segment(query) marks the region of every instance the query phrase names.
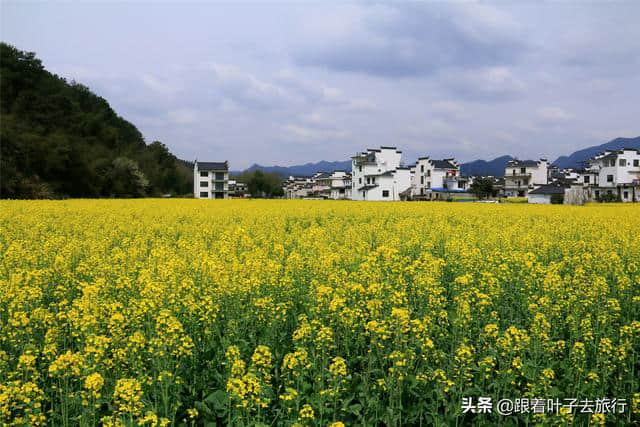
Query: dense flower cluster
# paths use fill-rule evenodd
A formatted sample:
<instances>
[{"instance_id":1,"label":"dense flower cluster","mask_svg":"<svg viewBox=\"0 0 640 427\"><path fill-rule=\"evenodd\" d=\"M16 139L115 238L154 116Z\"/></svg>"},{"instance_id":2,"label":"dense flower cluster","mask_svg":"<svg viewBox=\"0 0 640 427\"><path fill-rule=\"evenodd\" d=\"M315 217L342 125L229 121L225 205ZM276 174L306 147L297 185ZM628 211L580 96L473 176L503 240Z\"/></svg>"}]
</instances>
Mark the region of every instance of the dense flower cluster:
<instances>
[{"instance_id":1,"label":"dense flower cluster","mask_svg":"<svg viewBox=\"0 0 640 427\"><path fill-rule=\"evenodd\" d=\"M513 424L573 425L629 425L640 422L640 212L638 205L551 206L432 203L367 204L354 202L146 200L78 201L0 201L0 423L4 425L309 425L487 425L505 422L499 415L461 413L462 397L627 399L627 410L621 414L581 414L562 409L556 414L510 416Z\"/></svg>"}]
</instances>

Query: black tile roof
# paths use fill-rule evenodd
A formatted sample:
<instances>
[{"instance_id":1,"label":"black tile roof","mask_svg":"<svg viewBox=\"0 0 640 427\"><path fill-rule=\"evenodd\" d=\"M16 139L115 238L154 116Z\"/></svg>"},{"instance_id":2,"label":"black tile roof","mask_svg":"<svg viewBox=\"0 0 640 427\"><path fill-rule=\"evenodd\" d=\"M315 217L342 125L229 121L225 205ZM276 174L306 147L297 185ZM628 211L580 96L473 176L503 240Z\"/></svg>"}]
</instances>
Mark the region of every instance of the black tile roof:
<instances>
[{"instance_id":1,"label":"black tile roof","mask_svg":"<svg viewBox=\"0 0 640 427\"><path fill-rule=\"evenodd\" d=\"M562 185L555 185L551 184L549 185L544 185L538 188L528 192L530 193L528 194L541 194L545 195L554 194L564 194L566 187Z\"/></svg>"},{"instance_id":2,"label":"black tile roof","mask_svg":"<svg viewBox=\"0 0 640 427\"><path fill-rule=\"evenodd\" d=\"M198 170L202 171L219 170L223 170L227 171L228 169L228 163L227 161L221 162L203 162L197 161L197 164Z\"/></svg>"},{"instance_id":3,"label":"black tile roof","mask_svg":"<svg viewBox=\"0 0 640 427\"><path fill-rule=\"evenodd\" d=\"M375 188L379 185L365 185L361 187L356 191L366 190L373 189L371 188Z\"/></svg>"},{"instance_id":4,"label":"black tile roof","mask_svg":"<svg viewBox=\"0 0 640 427\"><path fill-rule=\"evenodd\" d=\"M534 160L510 160L507 165L509 167L533 167L538 166L538 162Z\"/></svg>"},{"instance_id":5,"label":"black tile roof","mask_svg":"<svg viewBox=\"0 0 640 427\"><path fill-rule=\"evenodd\" d=\"M449 160L444 159L446 160L431 160L431 162L434 166L435 168L440 169L456 169L457 167Z\"/></svg>"}]
</instances>

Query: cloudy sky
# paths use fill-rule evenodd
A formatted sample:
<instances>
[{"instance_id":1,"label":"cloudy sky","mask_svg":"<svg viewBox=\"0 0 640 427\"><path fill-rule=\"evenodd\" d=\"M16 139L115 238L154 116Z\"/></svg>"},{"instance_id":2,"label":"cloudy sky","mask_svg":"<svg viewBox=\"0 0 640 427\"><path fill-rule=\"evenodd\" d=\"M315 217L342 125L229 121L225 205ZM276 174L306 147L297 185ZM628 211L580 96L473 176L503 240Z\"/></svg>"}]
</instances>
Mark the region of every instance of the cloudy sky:
<instances>
[{"instance_id":1,"label":"cloudy sky","mask_svg":"<svg viewBox=\"0 0 640 427\"><path fill-rule=\"evenodd\" d=\"M115 110L140 129L148 141L161 140L182 159L229 160L235 170L255 163L289 165L321 160L346 160L358 150L379 145L394 145L404 150L406 161L422 155L456 158L463 161L509 154L522 158L555 157L620 136L640 136L640 2L588 2L575 0L558 2L301 2L150 2L2 2L2 39L23 50L36 52L50 71L85 84L109 101Z\"/></svg>"}]
</instances>

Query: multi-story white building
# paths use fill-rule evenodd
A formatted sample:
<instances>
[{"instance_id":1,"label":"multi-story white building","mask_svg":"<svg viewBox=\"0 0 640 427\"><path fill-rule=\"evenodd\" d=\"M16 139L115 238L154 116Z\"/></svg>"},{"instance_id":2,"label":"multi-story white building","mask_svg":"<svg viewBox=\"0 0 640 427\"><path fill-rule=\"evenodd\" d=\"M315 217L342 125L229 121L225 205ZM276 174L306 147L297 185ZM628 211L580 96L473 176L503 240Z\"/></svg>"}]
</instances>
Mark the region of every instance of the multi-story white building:
<instances>
[{"instance_id":1,"label":"multi-story white building","mask_svg":"<svg viewBox=\"0 0 640 427\"><path fill-rule=\"evenodd\" d=\"M229 187L228 195L230 198L237 197L246 197L248 196L246 183L239 182L236 180L228 180L228 189Z\"/></svg>"},{"instance_id":2,"label":"multi-story white building","mask_svg":"<svg viewBox=\"0 0 640 427\"><path fill-rule=\"evenodd\" d=\"M221 162L200 162L196 160L194 163L193 193L195 198L214 199L224 199L228 198L228 194L229 166L227 161Z\"/></svg>"},{"instance_id":3,"label":"multi-story white building","mask_svg":"<svg viewBox=\"0 0 640 427\"><path fill-rule=\"evenodd\" d=\"M342 199L351 199L351 174L344 171L334 171L330 173L323 173L316 178L316 184L321 190L322 197L335 200Z\"/></svg>"},{"instance_id":4,"label":"multi-story white building","mask_svg":"<svg viewBox=\"0 0 640 427\"><path fill-rule=\"evenodd\" d=\"M309 197L311 197L313 193L314 179L310 176L290 176L283 184L283 189L285 198L290 199L299 199Z\"/></svg>"},{"instance_id":5,"label":"multi-story white building","mask_svg":"<svg viewBox=\"0 0 640 427\"><path fill-rule=\"evenodd\" d=\"M603 152L595 156L588 161L588 167L583 170L578 171L577 181L586 191L585 196L587 200L598 200L606 195L613 196L624 202L640 201L640 150L634 149L622 149Z\"/></svg>"},{"instance_id":6,"label":"multi-story white building","mask_svg":"<svg viewBox=\"0 0 640 427\"><path fill-rule=\"evenodd\" d=\"M427 157L420 157L414 166L411 167L412 175L412 198L419 200L434 200L445 199L454 193L464 192L468 190L469 179L465 177L461 177L459 165L453 158L438 160Z\"/></svg>"},{"instance_id":7,"label":"multi-story white building","mask_svg":"<svg viewBox=\"0 0 640 427\"><path fill-rule=\"evenodd\" d=\"M532 190L548 183L548 162L545 158L538 161L530 160L513 160L509 161L505 169L504 181L504 193L506 197L527 197L528 191Z\"/></svg>"},{"instance_id":8,"label":"multi-story white building","mask_svg":"<svg viewBox=\"0 0 640 427\"><path fill-rule=\"evenodd\" d=\"M331 172L318 172L311 176L290 176L283 184L284 193L286 198L296 199L305 198L344 199L349 199L351 196L351 174L344 171L335 171Z\"/></svg>"},{"instance_id":9,"label":"multi-story white building","mask_svg":"<svg viewBox=\"0 0 640 427\"><path fill-rule=\"evenodd\" d=\"M410 188L411 184L410 168L402 166L401 159L402 152L395 147L388 147L382 146L378 149L369 149L365 152L361 152L352 157L351 199L356 200L391 201L400 199L400 194Z\"/></svg>"}]
</instances>

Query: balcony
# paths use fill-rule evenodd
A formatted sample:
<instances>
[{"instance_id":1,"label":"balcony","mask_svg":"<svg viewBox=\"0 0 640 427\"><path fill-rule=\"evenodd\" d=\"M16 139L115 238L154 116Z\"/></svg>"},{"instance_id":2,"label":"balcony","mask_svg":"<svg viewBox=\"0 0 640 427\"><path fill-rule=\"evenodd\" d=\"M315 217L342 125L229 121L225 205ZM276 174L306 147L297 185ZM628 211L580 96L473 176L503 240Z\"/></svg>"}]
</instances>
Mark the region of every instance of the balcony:
<instances>
[{"instance_id":1,"label":"balcony","mask_svg":"<svg viewBox=\"0 0 640 427\"><path fill-rule=\"evenodd\" d=\"M505 178L509 177L520 178L528 178L532 176L532 174L530 173L525 173L518 172L518 173L505 174Z\"/></svg>"}]
</instances>

